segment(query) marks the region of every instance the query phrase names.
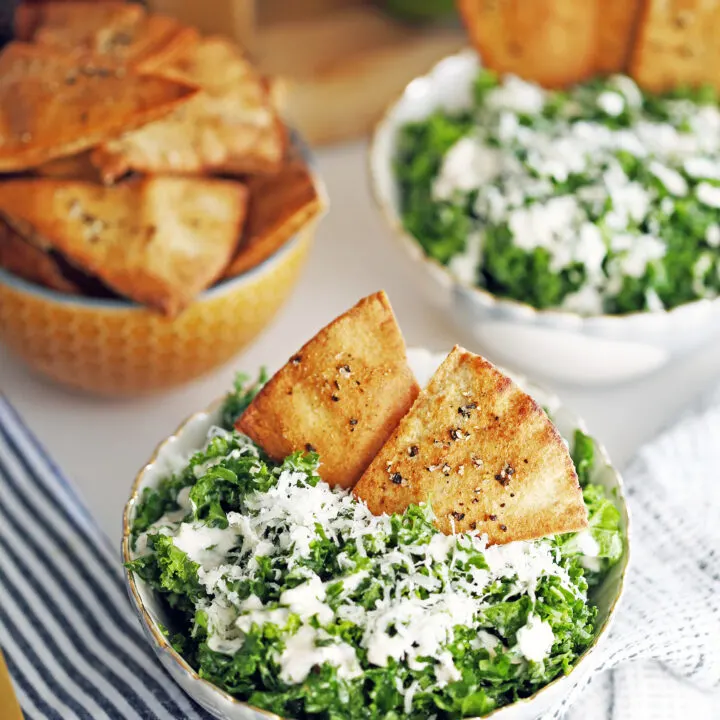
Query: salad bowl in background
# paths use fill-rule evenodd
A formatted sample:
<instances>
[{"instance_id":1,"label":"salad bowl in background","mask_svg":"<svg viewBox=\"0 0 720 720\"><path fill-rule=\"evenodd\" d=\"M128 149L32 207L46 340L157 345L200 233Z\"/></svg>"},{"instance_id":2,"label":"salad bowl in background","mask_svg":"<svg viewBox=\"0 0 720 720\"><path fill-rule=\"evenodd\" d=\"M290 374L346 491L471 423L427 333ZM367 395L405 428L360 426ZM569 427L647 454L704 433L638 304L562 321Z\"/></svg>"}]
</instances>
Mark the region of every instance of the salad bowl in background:
<instances>
[{"instance_id":1,"label":"salad bowl in background","mask_svg":"<svg viewBox=\"0 0 720 720\"><path fill-rule=\"evenodd\" d=\"M694 301L669 310L635 312L623 315L601 315L587 316L556 309L539 310L528 304L496 296L481 287L460 280L443 265L427 255L419 243L404 227L401 214L399 189L393 166L400 128L407 122L425 119L436 109L456 111L471 107L473 82L482 66L475 50L466 50L442 60L426 75L412 80L376 126L369 152L369 170L373 195L392 232L418 267L419 283L434 302L444 308L458 325L471 333L479 349L499 361L533 374L582 385L601 385L628 381L658 370L673 360L699 347L720 330L720 299Z\"/></svg>"},{"instance_id":2,"label":"salad bowl in background","mask_svg":"<svg viewBox=\"0 0 720 720\"><path fill-rule=\"evenodd\" d=\"M595 450L598 460L590 480L606 488L621 514L621 525L625 540L622 557L610 570L602 583L593 590L592 601L598 608L596 637L568 675L558 677L531 696L500 708L485 716L494 720L533 720L560 701L596 667L597 650L606 640L621 599L629 561L630 534L628 510L625 501L621 476L611 463L603 447L595 442ZM159 595L127 569L125 577L131 601L146 634L162 664L185 692L213 715L224 720L283 720L276 715L238 700L200 676L172 647L161 627L172 628L172 622ZM186 420L177 431L158 446L149 462L136 476L123 516L122 559L126 563L134 558L131 542L131 530L140 497L144 488L155 487L161 479L182 467L192 453L204 445L209 428L220 421L222 405L221 400ZM562 406L557 398L528 383L521 377L513 376L516 381L550 412L559 431L568 438L576 428L583 429L583 422L568 409ZM421 385L425 384L445 356L421 349L410 349L407 357Z\"/></svg>"}]
</instances>

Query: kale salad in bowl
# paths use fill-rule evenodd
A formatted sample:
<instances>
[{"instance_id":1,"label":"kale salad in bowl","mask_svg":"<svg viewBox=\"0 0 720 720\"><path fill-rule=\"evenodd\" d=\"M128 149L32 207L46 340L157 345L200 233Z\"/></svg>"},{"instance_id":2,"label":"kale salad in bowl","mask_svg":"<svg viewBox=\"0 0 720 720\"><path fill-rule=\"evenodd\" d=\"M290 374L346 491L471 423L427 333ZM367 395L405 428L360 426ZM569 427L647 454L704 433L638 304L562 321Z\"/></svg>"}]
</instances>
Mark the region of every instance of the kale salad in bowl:
<instances>
[{"instance_id":1,"label":"kale salad in bowl","mask_svg":"<svg viewBox=\"0 0 720 720\"><path fill-rule=\"evenodd\" d=\"M262 376L255 384L242 377L226 398L191 418L163 444L137 478L125 512L123 550L131 598L160 659L177 682L204 707L219 718L378 719L533 718L566 695L575 683L580 663L590 672L595 645L605 637L621 593L628 560L628 519L620 478L601 446L586 434L576 416L537 388L524 387L543 406L570 449L587 512L587 528L580 532L490 546L479 532L440 533L434 525L432 504L410 505L404 513L374 515L349 490L330 486L317 475L323 459L311 447L275 461L233 425L268 379ZM409 350L408 361L422 386L443 358L424 350Z\"/></svg>"},{"instance_id":2,"label":"kale salad in bowl","mask_svg":"<svg viewBox=\"0 0 720 720\"><path fill-rule=\"evenodd\" d=\"M662 94L644 92L628 75L598 77L562 90L548 90L511 74L500 76L482 67L474 50L443 59L429 74L413 81L377 126L369 158L375 197L394 231L435 280L427 289L453 309L454 316L502 359L541 374L583 383L622 381L650 372L702 342L718 324L720 283L720 109L715 92L708 88L682 88Z\"/></svg>"}]
</instances>

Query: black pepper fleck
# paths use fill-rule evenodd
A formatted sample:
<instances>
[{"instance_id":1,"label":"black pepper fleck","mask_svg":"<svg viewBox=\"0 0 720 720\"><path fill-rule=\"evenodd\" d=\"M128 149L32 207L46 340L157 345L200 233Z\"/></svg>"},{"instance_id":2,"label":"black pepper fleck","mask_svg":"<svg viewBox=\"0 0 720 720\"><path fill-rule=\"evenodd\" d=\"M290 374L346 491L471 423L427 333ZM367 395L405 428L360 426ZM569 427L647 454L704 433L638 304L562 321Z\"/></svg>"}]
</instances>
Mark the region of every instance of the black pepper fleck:
<instances>
[{"instance_id":1,"label":"black pepper fleck","mask_svg":"<svg viewBox=\"0 0 720 720\"><path fill-rule=\"evenodd\" d=\"M477 403L468 403L468 404L458 407L458 413L465 418L470 417L471 411L477 408Z\"/></svg>"},{"instance_id":2,"label":"black pepper fleck","mask_svg":"<svg viewBox=\"0 0 720 720\"><path fill-rule=\"evenodd\" d=\"M454 518L458 521L464 520L465 514L457 511L453 511L452 514Z\"/></svg>"},{"instance_id":3,"label":"black pepper fleck","mask_svg":"<svg viewBox=\"0 0 720 720\"><path fill-rule=\"evenodd\" d=\"M392 483L398 485L402 483L403 479L400 473L394 473L390 478Z\"/></svg>"},{"instance_id":4,"label":"black pepper fleck","mask_svg":"<svg viewBox=\"0 0 720 720\"><path fill-rule=\"evenodd\" d=\"M334 393L331 397L332 401L334 402L338 402L340 398L336 395Z\"/></svg>"},{"instance_id":5,"label":"black pepper fleck","mask_svg":"<svg viewBox=\"0 0 720 720\"><path fill-rule=\"evenodd\" d=\"M414 457L418 455L419 451L419 447L417 445L413 445L408 449L408 453L410 457Z\"/></svg>"},{"instance_id":6,"label":"black pepper fleck","mask_svg":"<svg viewBox=\"0 0 720 720\"><path fill-rule=\"evenodd\" d=\"M458 428L452 428L450 431L450 436L452 440L458 440L462 439L463 435L462 431Z\"/></svg>"},{"instance_id":7,"label":"black pepper fleck","mask_svg":"<svg viewBox=\"0 0 720 720\"><path fill-rule=\"evenodd\" d=\"M308 452L315 452L316 450L314 446L310 443L306 443L305 446L305 450Z\"/></svg>"},{"instance_id":8,"label":"black pepper fleck","mask_svg":"<svg viewBox=\"0 0 720 720\"><path fill-rule=\"evenodd\" d=\"M449 464L445 463L441 468L444 475L448 476L451 470L451 466Z\"/></svg>"},{"instance_id":9,"label":"black pepper fleck","mask_svg":"<svg viewBox=\"0 0 720 720\"><path fill-rule=\"evenodd\" d=\"M499 526L501 531L506 532L507 530L507 526L503 524L502 524Z\"/></svg>"},{"instance_id":10,"label":"black pepper fleck","mask_svg":"<svg viewBox=\"0 0 720 720\"><path fill-rule=\"evenodd\" d=\"M350 425L354 427L355 426L358 424L358 420L355 418L350 418L349 423Z\"/></svg>"},{"instance_id":11,"label":"black pepper fleck","mask_svg":"<svg viewBox=\"0 0 720 720\"><path fill-rule=\"evenodd\" d=\"M478 503L479 501L479 499L477 498L473 498L471 502L474 504Z\"/></svg>"},{"instance_id":12,"label":"black pepper fleck","mask_svg":"<svg viewBox=\"0 0 720 720\"><path fill-rule=\"evenodd\" d=\"M300 355L295 355L291 360L292 364L297 365L302 361L302 356Z\"/></svg>"},{"instance_id":13,"label":"black pepper fleck","mask_svg":"<svg viewBox=\"0 0 720 720\"><path fill-rule=\"evenodd\" d=\"M491 514L487 516L490 521L494 521L497 520L497 516L494 514Z\"/></svg>"},{"instance_id":14,"label":"black pepper fleck","mask_svg":"<svg viewBox=\"0 0 720 720\"><path fill-rule=\"evenodd\" d=\"M477 527L477 523L478 522L474 521L469 524L470 529L475 530Z\"/></svg>"}]
</instances>

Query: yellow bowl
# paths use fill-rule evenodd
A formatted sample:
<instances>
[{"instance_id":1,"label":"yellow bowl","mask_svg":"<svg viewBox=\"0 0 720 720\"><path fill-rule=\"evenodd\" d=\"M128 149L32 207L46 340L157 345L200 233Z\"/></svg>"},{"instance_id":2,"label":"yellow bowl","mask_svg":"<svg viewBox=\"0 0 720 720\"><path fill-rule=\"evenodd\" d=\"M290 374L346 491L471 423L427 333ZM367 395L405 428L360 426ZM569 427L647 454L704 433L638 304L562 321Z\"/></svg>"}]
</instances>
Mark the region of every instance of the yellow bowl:
<instances>
[{"instance_id":1,"label":"yellow bowl","mask_svg":"<svg viewBox=\"0 0 720 720\"><path fill-rule=\"evenodd\" d=\"M266 327L289 296L299 276L313 239L316 222L311 222L265 262L238 277L227 280L204 292L178 317L170 319L129 301L99 299L66 295L24 281L0 269L0 341L36 371L64 385L98 394L119 396L141 394L173 387L198 377L225 363L248 344Z\"/></svg>"}]
</instances>

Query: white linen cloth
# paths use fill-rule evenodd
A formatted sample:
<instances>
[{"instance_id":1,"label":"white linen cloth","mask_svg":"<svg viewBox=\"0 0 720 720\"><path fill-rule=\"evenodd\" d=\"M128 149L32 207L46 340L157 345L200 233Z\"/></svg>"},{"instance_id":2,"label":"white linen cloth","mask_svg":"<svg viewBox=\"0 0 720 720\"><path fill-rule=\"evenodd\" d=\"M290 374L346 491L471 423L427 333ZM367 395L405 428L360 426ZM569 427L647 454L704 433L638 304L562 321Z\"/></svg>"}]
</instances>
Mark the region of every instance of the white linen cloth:
<instances>
[{"instance_id":1,"label":"white linen cloth","mask_svg":"<svg viewBox=\"0 0 720 720\"><path fill-rule=\"evenodd\" d=\"M626 582L626 594L607 643L599 651L599 670L576 687L572 694L543 720L677 720L715 720L720 718L720 387L641 450L623 473L631 515L631 561Z\"/></svg>"}]
</instances>

